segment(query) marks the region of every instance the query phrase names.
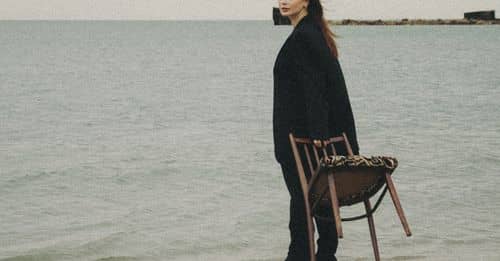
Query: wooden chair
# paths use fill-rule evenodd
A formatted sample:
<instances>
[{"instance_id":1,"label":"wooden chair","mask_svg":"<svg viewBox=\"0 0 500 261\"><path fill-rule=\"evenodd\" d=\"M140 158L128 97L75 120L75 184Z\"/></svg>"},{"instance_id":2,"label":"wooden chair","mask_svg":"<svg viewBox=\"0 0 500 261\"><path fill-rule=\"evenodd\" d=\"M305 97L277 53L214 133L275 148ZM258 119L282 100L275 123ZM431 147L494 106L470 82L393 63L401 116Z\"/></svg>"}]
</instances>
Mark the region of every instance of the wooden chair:
<instances>
[{"instance_id":1,"label":"wooden chair","mask_svg":"<svg viewBox=\"0 0 500 261\"><path fill-rule=\"evenodd\" d=\"M396 189L391 177L392 171L398 166L395 158L382 156L369 158L358 155L354 155L345 132L340 136L332 137L327 140L322 148L317 148L309 138L294 137L290 132L289 137L305 201L310 252L312 261L316 261L315 250L313 216L320 218L327 218L333 222L332 218L319 216L316 212L319 206L331 208L339 239L343 237L341 221L352 221L367 217L375 259L380 261L380 257L373 218L373 214L382 200L388 189L406 235L411 237L411 232L399 200ZM366 214L348 218L340 218L340 207L356 204L364 202ZM347 152L346 156L337 155L335 143L344 143ZM385 184L384 188L373 208L370 203L370 198L378 192ZM304 158L307 164L305 169L302 160Z\"/></svg>"}]
</instances>

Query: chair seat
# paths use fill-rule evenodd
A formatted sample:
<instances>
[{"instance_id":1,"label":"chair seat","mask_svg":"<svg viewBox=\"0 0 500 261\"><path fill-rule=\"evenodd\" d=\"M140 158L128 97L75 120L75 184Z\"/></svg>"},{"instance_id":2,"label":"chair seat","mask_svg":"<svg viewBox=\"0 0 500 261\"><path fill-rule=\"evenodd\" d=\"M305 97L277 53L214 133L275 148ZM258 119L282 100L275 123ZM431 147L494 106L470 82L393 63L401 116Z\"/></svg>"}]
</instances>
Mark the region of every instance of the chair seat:
<instances>
[{"instance_id":1,"label":"chair seat","mask_svg":"<svg viewBox=\"0 0 500 261\"><path fill-rule=\"evenodd\" d=\"M323 191L328 184L326 172L335 172L335 186L338 198L339 206L347 206L362 202L376 194L382 188L385 183L385 173L392 174L398 164L397 158L386 156L373 156L369 157L358 155L345 156L339 155L331 155L320 159L320 169L318 180L311 190L311 198L314 202L318 198L321 191ZM331 206L330 195L327 193L318 204L325 207Z\"/></svg>"}]
</instances>

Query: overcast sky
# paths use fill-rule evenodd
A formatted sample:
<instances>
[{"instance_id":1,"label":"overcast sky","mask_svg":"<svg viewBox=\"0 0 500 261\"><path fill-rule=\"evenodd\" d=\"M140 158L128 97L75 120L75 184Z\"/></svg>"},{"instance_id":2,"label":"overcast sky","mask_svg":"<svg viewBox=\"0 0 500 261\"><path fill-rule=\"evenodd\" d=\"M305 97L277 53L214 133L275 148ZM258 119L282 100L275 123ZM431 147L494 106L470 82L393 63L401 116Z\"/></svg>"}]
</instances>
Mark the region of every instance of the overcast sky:
<instances>
[{"instance_id":1,"label":"overcast sky","mask_svg":"<svg viewBox=\"0 0 500 261\"><path fill-rule=\"evenodd\" d=\"M151 20L181 20L202 19L211 20L218 19L245 20L249 19L266 20L271 19L272 6L277 6L277 0L0 0L0 20L23 19L98 19ZM463 18L463 12L482 10L496 10L496 13L500 12L500 0L322 0L327 18L336 20L349 18L362 19L439 18Z\"/></svg>"}]
</instances>

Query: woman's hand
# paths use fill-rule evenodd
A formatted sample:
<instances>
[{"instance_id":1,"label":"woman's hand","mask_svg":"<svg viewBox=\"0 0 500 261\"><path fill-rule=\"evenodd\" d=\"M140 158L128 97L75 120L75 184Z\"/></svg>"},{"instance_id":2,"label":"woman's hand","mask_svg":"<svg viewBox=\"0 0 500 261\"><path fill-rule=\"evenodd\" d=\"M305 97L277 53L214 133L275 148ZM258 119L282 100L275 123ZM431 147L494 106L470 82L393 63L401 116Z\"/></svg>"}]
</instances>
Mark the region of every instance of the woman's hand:
<instances>
[{"instance_id":1,"label":"woman's hand","mask_svg":"<svg viewBox=\"0 0 500 261\"><path fill-rule=\"evenodd\" d=\"M318 148L322 148L323 146L323 142L320 140L313 140L313 144Z\"/></svg>"}]
</instances>

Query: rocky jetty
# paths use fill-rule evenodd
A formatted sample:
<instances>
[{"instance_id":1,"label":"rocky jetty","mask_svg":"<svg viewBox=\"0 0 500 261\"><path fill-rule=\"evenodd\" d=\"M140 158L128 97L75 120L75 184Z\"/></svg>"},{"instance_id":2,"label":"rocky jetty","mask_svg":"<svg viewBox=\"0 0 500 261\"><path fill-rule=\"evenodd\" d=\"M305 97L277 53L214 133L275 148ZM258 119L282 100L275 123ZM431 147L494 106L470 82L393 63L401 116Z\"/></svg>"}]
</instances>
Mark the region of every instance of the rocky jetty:
<instances>
[{"instance_id":1,"label":"rocky jetty","mask_svg":"<svg viewBox=\"0 0 500 261\"><path fill-rule=\"evenodd\" d=\"M477 11L464 13L464 19L411 19L405 18L398 20L357 20L353 19L333 20L327 21L332 25L489 25L500 24L500 19L495 19L495 10L488 10L484 11ZM275 25L290 25L291 23L287 16L286 18L280 14L279 8L273 7L272 13L273 19Z\"/></svg>"},{"instance_id":2,"label":"rocky jetty","mask_svg":"<svg viewBox=\"0 0 500 261\"><path fill-rule=\"evenodd\" d=\"M404 19L396 20L380 20L382 19L374 20L357 20L351 19L335 20L331 20L328 22L332 25L483 25L500 24L500 19L485 20L479 19L408 19Z\"/></svg>"}]
</instances>

